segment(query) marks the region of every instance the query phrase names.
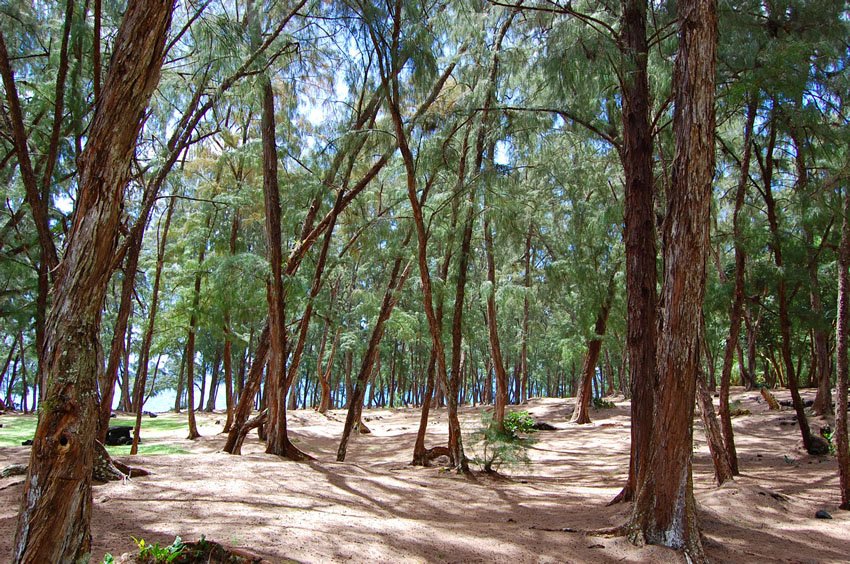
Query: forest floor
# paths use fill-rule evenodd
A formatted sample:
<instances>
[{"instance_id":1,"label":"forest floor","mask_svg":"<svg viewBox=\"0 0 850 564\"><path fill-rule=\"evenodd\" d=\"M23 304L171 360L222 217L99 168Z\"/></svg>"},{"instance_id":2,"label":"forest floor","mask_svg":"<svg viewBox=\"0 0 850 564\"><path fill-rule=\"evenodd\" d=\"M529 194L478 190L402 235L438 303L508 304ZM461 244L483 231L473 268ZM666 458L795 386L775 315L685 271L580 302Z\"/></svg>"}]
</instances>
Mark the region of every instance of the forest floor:
<instances>
[{"instance_id":1,"label":"forest floor","mask_svg":"<svg viewBox=\"0 0 850 564\"><path fill-rule=\"evenodd\" d=\"M593 424L580 426L568 423L574 399L533 399L521 408L558 429L535 433L536 442L528 453L532 464L511 468L502 479L478 474L470 479L439 468L409 467L420 411L412 408L363 411L372 433L353 438L346 463L334 462L346 412L334 411L325 416L306 410L290 412L289 428L299 447L316 457L315 462L293 463L265 454L254 432L247 438L242 457L223 454L222 414L199 414L201 440L185 441L184 415L162 414L155 429L142 434L149 453L177 452L118 458L151 471L152 475L93 487L93 562L99 562L107 551L117 556L134 549L133 537L168 546L177 534L187 541L203 536L228 546L243 547L273 562L512 562L682 562L680 554L660 547L634 547L624 539L545 530L565 527L587 532L623 524L628 517L628 505L605 506L618 493L626 477L629 451L629 403L615 399L615 408L592 410ZM850 512L838 511L837 466L834 457L813 457L804 453L791 408L770 413L758 393L737 389L732 398L752 413L733 419L742 476L722 488L715 487L712 465L699 418L695 424L694 482L707 556L714 562L847 562L850 556ZM9 561L23 477L0 479L0 561ZM428 445L445 444L446 414L443 408L432 414ZM0 446L0 466L27 461L30 447ZM462 423L465 433L480 427L481 408L462 408ZM818 509L827 509L834 520L814 519ZM20 415L3 415L0 423L14 422ZM812 418L815 433L825 422ZM788 399L788 392L777 391L777 399Z\"/></svg>"}]
</instances>

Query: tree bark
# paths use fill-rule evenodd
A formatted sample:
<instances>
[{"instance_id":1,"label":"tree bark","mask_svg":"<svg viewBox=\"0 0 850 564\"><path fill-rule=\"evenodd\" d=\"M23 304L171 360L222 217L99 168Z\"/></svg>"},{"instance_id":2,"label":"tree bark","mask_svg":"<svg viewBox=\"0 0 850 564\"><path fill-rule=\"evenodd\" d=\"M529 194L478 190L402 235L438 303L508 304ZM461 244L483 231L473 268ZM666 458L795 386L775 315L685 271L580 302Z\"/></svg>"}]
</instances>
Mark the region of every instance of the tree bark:
<instances>
[{"instance_id":1,"label":"tree bark","mask_svg":"<svg viewBox=\"0 0 850 564\"><path fill-rule=\"evenodd\" d=\"M90 551L91 485L97 423L96 384L102 358L99 340L101 313L111 269L112 256L116 250L124 188L129 178L130 163L147 104L157 83L173 4L169 0L130 1L117 36L110 69L88 135L88 142L79 162L78 198L64 258L57 269L53 291L54 300L46 325L42 381L47 382L48 389L36 432L23 493L13 551L13 562L64 562L84 559Z\"/></svg>"},{"instance_id":2,"label":"tree bark","mask_svg":"<svg viewBox=\"0 0 850 564\"><path fill-rule=\"evenodd\" d=\"M733 230L735 261L735 279L732 304L730 310L730 327L725 346L723 363L721 375L719 413L721 425L726 451L733 475L738 475L739 471L733 431L729 409L729 397L732 367L735 352L737 348L742 318L745 286L745 269L746 255L743 247L740 214L743 207L749 180L749 170L752 152L752 136L758 103L757 95L751 94L748 100L744 136L744 149L741 162L733 216Z\"/></svg>"},{"instance_id":3,"label":"tree bark","mask_svg":"<svg viewBox=\"0 0 850 564\"><path fill-rule=\"evenodd\" d=\"M685 0L676 4L680 24L679 45L674 67L673 84L675 103L673 126L675 152L668 208L663 230L664 272L657 352L658 386L655 419L646 468L639 482L629 535L632 540L683 549L691 562L705 562L692 487L692 440L696 382L700 356L700 324L705 287L710 221L711 187L714 172L715 94L715 60L717 37L716 0Z\"/></svg>"},{"instance_id":4,"label":"tree bark","mask_svg":"<svg viewBox=\"0 0 850 564\"><path fill-rule=\"evenodd\" d=\"M337 461L344 462L347 452L347 446L350 435L355 425L360 423L365 388L378 355L380 343L384 333L385 324L397 302L405 282L410 272L410 262L401 270L402 257L397 257L394 263L383 299L377 320L372 332L354 387L349 403L347 415L337 455Z\"/></svg>"},{"instance_id":5,"label":"tree bark","mask_svg":"<svg viewBox=\"0 0 850 564\"><path fill-rule=\"evenodd\" d=\"M836 447L839 471L839 484L841 500L840 509L850 510L850 447L848 443L848 334L848 322L850 322L850 275L848 271L850 267L850 187L844 187L842 232L839 253L838 294L836 336L837 371L835 433Z\"/></svg>"},{"instance_id":6,"label":"tree bark","mask_svg":"<svg viewBox=\"0 0 850 564\"><path fill-rule=\"evenodd\" d=\"M814 441L799 391L797 375L793 361L791 339L791 322L788 305L787 289L781 237L779 230L779 220L772 191L773 169L773 151L776 142L777 128L775 113L771 118L769 140L762 166L764 185L762 193L766 208L771 235L771 246L777 271L777 297L779 313L781 355L788 387L790 391L804 446L807 452L811 452Z\"/></svg>"},{"instance_id":7,"label":"tree bark","mask_svg":"<svg viewBox=\"0 0 850 564\"><path fill-rule=\"evenodd\" d=\"M194 394L195 382L195 342L202 281L202 267L205 260L206 249L208 244L208 235L199 249L197 270L194 281L193 300L190 315L188 335L185 355L186 359L186 380L185 385L187 393L188 427L188 440L195 440L201 436L198 430L195 415L195 398ZM205 230L209 232L213 216L208 212L205 223Z\"/></svg>"},{"instance_id":8,"label":"tree bark","mask_svg":"<svg viewBox=\"0 0 850 564\"><path fill-rule=\"evenodd\" d=\"M257 347L249 373L240 395L234 415L234 419L225 444L222 451L235 455L241 454L241 445L247 432L241 432L253 409L255 400L259 389L270 346L270 329L268 323L263 329L258 339Z\"/></svg>"},{"instance_id":9,"label":"tree bark","mask_svg":"<svg viewBox=\"0 0 850 564\"><path fill-rule=\"evenodd\" d=\"M653 422L654 398L656 383L656 351L657 258L654 203L654 185L652 168L653 140L649 117L651 105L647 70L648 48L646 33L647 0L627 0L624 4L620 47L630 71L622 75L621 86L623 97L623 147L621 156L625 178L625 228L627 307L627 335L626 340L631 390L631 444L628 480L624 488L614 501L633 499L637 484L645 468Z\"/></svg>"},{"instance_id":10,"label":"tree bark","mask_svg":"<svg viewBox=\"0 0 850 564\"><path fill-rule=\"evenodd\" d=\"M97 440L104 444L108 429L112 408L114 389L118 376L119 366L124 353L128 322L133 309L133 294L135 279L138 267L138 260L141 252L142 240L140 230L138 240L131 243L126 256L119 308L114 328L112 341L106 369L100 380L100 414Z\"/></svg>"},{"instance_id":11,"label":"tree bark","mask_svg":"<svg viewBox=\"0 0 850 564\"><path fill-rule=\"evenodd\" d=\"M595 321L594 336L590 340L582 371L582 378L576 399L576 407L571 418L571 423L582 424L590 424L589 406L592 395L591 387L600 353L603 339L606 332L607 322L616 290L615 279L620 266L618 264L611 273L607 289Z\"/></svg>"},{"instance_id":12,"label":"tree bark","mask_svg":"<svg viewBox=\"0 0 850 564\"><path fill-rule=\"evenodd\" d=\"M719 486L727 481L733 479L734 474L729 455L725 446L720 424L714 410L712 396L702 379L698 374L697 381L697 392L700 409L700 413L715 470L715 477Z\"/></svg>"},{"instance_id":13,"label":"tree bark","mask_svg":"<svg viewBox=\"0 0 850 564\"><path fill-rule=\"evenodd\" d=\"M175 200L173 196L169 201L158 242L157 259L149 309L148 322L139 355L139 372L137 378L139 382L139 393L135 399L136 409L136 418L130 455L137 454L142 414L148 369L148 364L158 306L158 298L168 233L173 213ZM106 427L108 431L108 419ZM102 436L105 438L105 431Z\"/></svg>"}]
</instances>

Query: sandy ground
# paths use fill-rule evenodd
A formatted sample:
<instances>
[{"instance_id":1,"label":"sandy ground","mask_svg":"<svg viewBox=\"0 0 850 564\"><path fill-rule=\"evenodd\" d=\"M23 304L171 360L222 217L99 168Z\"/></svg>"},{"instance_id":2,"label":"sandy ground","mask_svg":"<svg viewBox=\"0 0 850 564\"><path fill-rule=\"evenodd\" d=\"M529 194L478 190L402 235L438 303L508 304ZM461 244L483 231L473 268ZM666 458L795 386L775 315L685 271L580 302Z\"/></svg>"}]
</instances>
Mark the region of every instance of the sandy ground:
<instances>
[{"instance_id":1,"label":"sandy ground","mask_svg":"<svg viewBox=\"0 0 850 564\"><path fill-rule=\"evenodd\" d=\"M374 410L364 412L373 434L356 437L349 446L347 463L334 462L345 414L335 410L326 417L308 410L290 413L290 430L298 445L318 459L311 463L293 463L265 454L254 433L247 439L242 456L223 455L222 414L201 415L201 440L187 441L183 430L145 437L146 444L168 443L190 450L191 454L136 457L124 461L153 471L152 476L95 486L92 525L95 563L107 552L117 555L134 549L131 536L167 545L179 534L186 541L203 536L230 546L248 548L274 562L509 562L513 564L555 562L682 562L680 554L661 547L635 547L623 539L541 530L567 527L588 532L624 523L628 515L627 505L605 506L625 482L629 445L628 402L592 413L593 424L580 426L568 423L574 400L533 399L525 406L537 419L553 423L558 430L537 433L530 465L509 470L509 478L463 477L440 469L408 466L420 414L416 409ZM839 511L837 468L833 457L809 457L802 449L797 426L779 425L794 415L789 408L770 413L758 394L739 391L732 396L753 413L733 420L742 474L734 483L717 489L702 427L697 421L695 436L694 481L707 554L713 562L850 562L850 512ZM0 479L0 561L9 561L22 477ZM445 444L446 411L438 410L431 424L428 445ZM0 465L27 461L28 447L0 448ZM463 430L473 431L481 419L477 407L462 410ZM814 519L817 509L828 509L834 520ZM788 399L788 393L779 391L778 399ZM812 419L815 432L823 422Z\"/></svg>"}]
</instances>

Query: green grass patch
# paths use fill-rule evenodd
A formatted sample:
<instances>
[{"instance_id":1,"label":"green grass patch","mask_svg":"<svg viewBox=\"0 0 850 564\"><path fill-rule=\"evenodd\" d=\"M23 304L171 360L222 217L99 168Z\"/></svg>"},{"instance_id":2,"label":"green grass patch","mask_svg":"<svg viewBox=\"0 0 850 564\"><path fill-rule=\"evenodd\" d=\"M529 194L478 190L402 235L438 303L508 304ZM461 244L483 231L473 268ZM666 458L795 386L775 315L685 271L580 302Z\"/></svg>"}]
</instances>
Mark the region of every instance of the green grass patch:
<instances>
[{"instance_id":1,"label":"green grass patch","mask_svg":"<svg viewBox=\"0 0 850 564\"><path fill-rule=\"evenodd\" d=\"M179 454L189 454L189 450L167 444L152 444L150 445L140 444L138 450L138 455L156 455ZM128 456L130 453L131 445L123 445L121 446L112 446L106 447L111 456Z\"/></svg>"},{"instance_id":2,"label":"green grass patch","mask_svg":"<svg viewBox=\"0 0 850 564\"><path fill-rule=\"evenodd\" d=\"M21 446L21 442L33 438L38 418L34 415L5 415L0 417L0 422L3 426L0 430L0 446Z\"/></svg>"},{"instance_id":3,"label":"green grass patch","mask_svg":"<svg viewBox=\"0 0 850 564\"><path fill-rule=\"evenodd\" d=\"M0 416L0 422L3 426L0 430L0 447L20 446L23 441L32 439L35 433L37 422L37 415L15 415ZM143 441L147 433L161 431L173 431L187 428L186 414L168 414L153 418L144 416L142 420L141 434ZM186 450L166 445L140 445L140 454L187 454ZM110 426L132 426L136 423L134 416L121 416L110 419ZM129 454L129 446L122 446L118 447L107 447L111 454L121 456Z\"/></svg>"}]
</instances>

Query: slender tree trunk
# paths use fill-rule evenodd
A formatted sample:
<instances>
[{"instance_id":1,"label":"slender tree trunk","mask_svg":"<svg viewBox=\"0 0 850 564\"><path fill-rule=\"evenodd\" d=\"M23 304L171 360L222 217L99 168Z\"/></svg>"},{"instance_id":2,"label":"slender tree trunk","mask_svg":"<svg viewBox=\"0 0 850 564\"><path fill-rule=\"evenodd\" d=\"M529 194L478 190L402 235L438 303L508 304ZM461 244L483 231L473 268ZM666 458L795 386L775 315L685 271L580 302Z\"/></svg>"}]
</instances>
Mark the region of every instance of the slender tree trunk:
<instances>
[{"instance_id":1,"label":"slender tree trunk","mask_svg":"<svg viewBox=\"0 0 850 564\"><path fill-rule=\"evenodd\" d=\"M124 353L124 346L127 335L127 329L128 321L133 309L133 295L134 285L142 243L142 231L138 231L138 240L131 242L126 256L121 295L119 307L105 373L100 378L100 413L97 439L101 442L105 442L112 410L114 387L118 377L119 365Z\"/></svg>"},{"instance_id":2,"label":"slender tree trunk","mask_svg":"<svg viewBox=\"0 0 850 564\"><path fill-rule=\"evenodd\" d=\"M594 378L604 336L606 332L607 322L617 287L615 283L616 275L619 270L619 264L611 271L607 290L596 318L594 329L594 337L590 339L587 352L582 371L582 378L576 399L576 407L570 422L578 424L590 424L589 407L592 394L591 385Z\"/></svg>"},{"instance_id":3,"label":"slender tree trunk","mask_svg":"<svg viewBox=\"0 0 850 564\"><path fill-rule=\"evenodd\" d=\"M441 329L434 309L431 275L428 267L427 246L427 234L422 208L419 201L414 157L409 145L408 136L401 113L400 92L398 73L390 71L390 65L395 66L399 63L398 51L401 21L401 4L400 0L395 3L393 14L393 43L394 47L391 60L387 61L383 59L380 41L374 35L372 39L378 53L382 82L388 101L388 106L395 128L396 137L405 167L408 199L410 203L418 242L417 253L424 308L436 356L438 375L448 393L449 436L457 438L453 445L451 440L450 457L453 466L463 471L468 471L468 464L463 451L459 420L457 414L457 396L452 394L447 376L445 352L441 334Z\"/></svg>"},{"instance_id":4,"label":"slender tree trunk","mask_svg":"<svg viewBox=\"0 0 850 564\"><path fill-rule=\"evenodd\" d=\"M844 187L842 232L839 253L839 264L836 339L837 371L835 433L837 455L839 471L839 484L841 499L840 509L850 510L850 447L848 441L848 324L850 320L850 276L847 271L850 267L850 187Z\"/></svg>"},{"instance_id":5,"label":"slender tree trunk","mask_svg":"<svg viewBox=\"0 0 850 564\"><path fill-rule=\"evenodd\" d=\"M264 369L270 346L270 328L266 324L259 337L254 359L234 413L234 419L226 442L223 451L236 455L241 454L241 445L248 431L243 432L243 428L248 420L254 405L255 399L259 391Z\"/></svg>"},{"instance_id":6,"label":"slender tree trunk","mask_svg":"<svg viewBox=\"0 0 850 564\"><path fill-rule=\"evenodd\" d=\"M752 152L752 136L758 103L757 95L751 94L747 104L747 114L744 133L744 147L733 215L733 231L735 255L735 283L733 293L733 300L730 310L730 323L729 334L726 341L721 377L719 414L726 451L733 475L738 475L739 471L732 424L729 409L729 397L732 367L736 348L737 350L743 310L746 254L743 248L740 213L743 207L749 180L749 170Z\"/></svg>"},{"instance_id":7,"label":"slender tree trunk","mask_svg":"<svg viewBox=\"0 0 850 564\"><path fill-rule=\"evenodd\" d=\"M787 280L785 275L782 244L779 228L779 221L775 202L772 191L773 169L773 150L775 146L777 131L776 115L771 118L769 143L763 165L764 188L762 193L765 203L771 235L771 245L777 270L777 297L779 313L780 339L781 354L788 386L790 391L802 438L804 447L808 452L812 451L815 442L811 433L798 386L798 381L793 360L791 346L791 322L788 305L787 288Z\"/></svg>"},{"instance_id":8,"label":"slender tree trunk","mask_svg":"<svg viewBox=\"0 0 850 564\"><path fill-rule=\"evenodd\" d=\"M370 338L354 387L349 403L347 415L337 455L337 461L341 462L345 460L349 438L354 426L359 423L365 389L379 352L380 343L384 333L385 324L397 302L402 288L410 272L411 264L409 263L401 270L402 257L395 260L388 284L382 301L381 308Z\"/></svg>"},{"instance_id":9,"label":"slender tree trunk","mask_svg":"<svg viewBox=\"0 0 850 564\"><path fill-rule=\"evenodd\" d=\"M639 482L631 523L630 539L684 550L691 562L706 562L701 542L692 485L692 449L693 415L699 360L700 323L705 286L710 223L711 185L714 172L715 94L715 60L717 37L716 0L683 0L676 5L680 24L679 45L674 67L673 84L675 103L673 123L675 155L663 237L664 262L659 341L657 349L658 386L654 430L650 441L647 464Z\"/></svg>"},{"instance_id":10,"label":"slender tree trunk","mask_svg":"<svg viewBox=\"0 0 850 564\"><path fill-rule=\"evenodd\" d=\"M219 383L219 373L221 361L221 350L217 348L212 367L212 372L206 404L204 411L210 413L214 411L216 402L217 390Z\"/></svg>"},{"instance_id":11,"label":"slender tree trunk","mask_svg":"<svg viewBox=\"0 0 850 564\"><path fill-rule=\"evenodd\" d=\"M112 61L88 134L88 144L79 162L77 203L63 261L57 268L53 290L54 302L47 319L41 379L48 385L37 428L22 497L12 558L15 563L69 562L86 559L91 550L91 485L98 412L96 401L96 383L102 360L99 338L102 308L111 270L112 255L116 251L123 192L129 178L131 157L150 96L157 84L173 3L165 0L130 1L115 39Z\"/></svg>"},{"instance_id":12,"label":"slender tree trunk","mask_svg":"<svg viewBox=\"0 0 850 564\"><path fill-rule=\"evenodd\" d=\"M139 371L137 377L139 384L139 393L136 397L136 418L132 444L130 454L137 454L146 383L149 357L158 307L158 299L166 245L175 201L173 197L169 201L158 242L157 259L149 309L148 322L139 355ZM108 431L108 418L105 425ZM103 437L105 441L105 431Z\"/></svg>"},{"instance_id":13,"label":"slender tree trunk","mask_svg":"<svg viewBox=\"0 0 850 564\"><path fill-rule=\"evenodd\" d=\"M180 413L182 406L182 400L184 393L184 379L186 364L186 348L184 345L180 368L178 375L174 411L176 413Z\"/></svg>"},{"instance_id":14,"label":"slender tree trunk","mask_svg":"<svg viewBox=\"0 0 850 564\"><path fill-rule=\"evenodd\" d=\"M700 406L700 413L715 470L715 475L718 485L733 479L734 474L728 452L725 446L720 424L714 410L712 395L699 375L697 381L697 400Z\"/></svg>"},{"instance_id":15,"label":"slender tree trunk","mask_svg":"<svg viewBox=\"0 0 850 564\"><path fill-rule=\"evenodd\" d=\"M490 350L496 377L496 394L493 421L499 428L503 428L507 398L507 377L502 356L497 324L497 313L495 299L496 288L494 254L493 249L493 236L487 216L485 214L484 227L485 250L487 266L487 278L490 285L487 301L487 322Z\"/></svg>"},{"instance_id":16,"label":"slender tree trunk","mask_svg":"<svg viewBox=\"0 0 850 564\"><path fill-rule=\"evenodd\" d=\"M232 343L233 339L230 324L230 308L226 306L223 317L223 330L225 338L223 356L226 400L226 421L223 429L223 433L228 433L232 426L233 421L234 399L233 371L232 366ZM231 257L236 254L236 246L240 223L239 213L235 212L232 219L229 245Z\"/></svg>"},{"instance_id":17,"label":"slender tree trunk","mask_svg":"<svg viewBox=\"0 0 850 564\"><path fill-rule=\"evenodd\" d=\"M195 415L195 399L194 395L195 381L195 343L197 324L197 315L199 306L202 281L202 267L205 260L206 248L208 244L208 236L204 241L199 250L197 271L195 275L192 307L190 315L189 326L186 349L186 379L188 422L188 434L187 439L194 440L200 437L197 427ZM213 215L208 213L205 222L205 230L209 232Z\"/></svg>"},{"instance_id":18,"label":"slender tree trunk","mask_svg":"<svg viewBox=\"0 0 850 564\"><path fill-rule=\"evenodd\" d=\"M626 0L624 4L622 23L621 48L630 71L623 74L624 79L621 84L623 95L623 139L622 160L625 177L625 226L627 309L627 343L631 397L631 448L628 480L624 488L614 501L633 499L637 484L644 470L652 431L656 374L656 350L657 258L652 166L653 140L649 117L651 107L647 69L648 49L646 33L647 0Z\"/></svg>"}]
</instances>

